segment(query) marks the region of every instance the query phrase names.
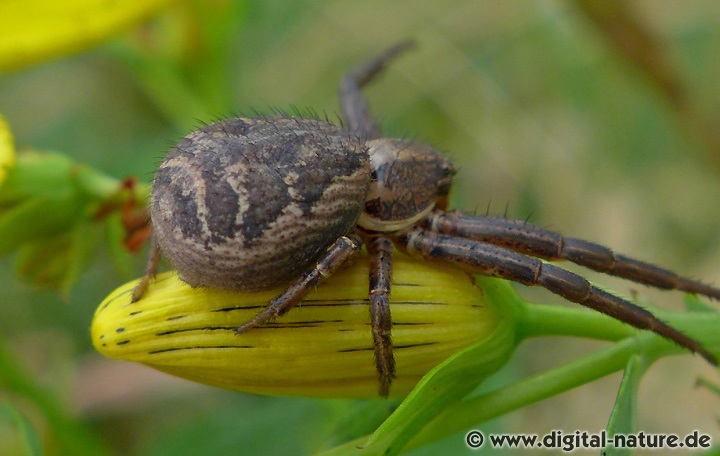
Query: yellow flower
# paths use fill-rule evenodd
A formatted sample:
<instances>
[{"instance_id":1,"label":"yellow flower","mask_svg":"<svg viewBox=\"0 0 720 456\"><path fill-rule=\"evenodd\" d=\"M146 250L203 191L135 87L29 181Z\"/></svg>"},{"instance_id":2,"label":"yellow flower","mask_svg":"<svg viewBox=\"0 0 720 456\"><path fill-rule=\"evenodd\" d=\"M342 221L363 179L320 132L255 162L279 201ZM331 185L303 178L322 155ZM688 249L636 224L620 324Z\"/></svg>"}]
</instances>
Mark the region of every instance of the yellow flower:
<instances>
[{"instance_id":1,"label":"yellow flower","mask_svg":"<svg viewBox=\"0 0 720 456\"><path fill-rule=\"evenodd\" d=\"M13 137L8 124L2 116L0 116L0 187L5 179L9 169L15 164L15 151Z\"/></svg>"},{"instance_id":2,"label":"yellow flower","mask_svg":"<svg viewBox=\"0 0 720 456\"><path fill-rule=\"evenodd\" d=\"M256 328L242 335L234 334L234 328L250 319L281 290L250 294L191 287L179 280L174 272L159 275L142 300L132 304L129 297L137 281L123 285L107 297L97 310L92 325L92 340L97 350L108 357L142 363L162 371L206 384L255 393L325 397L377 397L378 386L373 357L368 305L368 259L362 257L353 266L339 272L308 295L301 305L269 326ZM424 374L456 352L493 335L503 317L496 308L485 300L482 292L467 274L447 266L415 261L398 254L394 261L391 305L397 376L390 390L393 395L407 394Z\"/></svg>"},{"instance_id":3,"label":"yellow flower","mask_svg":"<svg viewBox=\"0 0 720 456\"><path fill-rule=\"evenodd\" d=\"M143 21L169 4L174 0L68 0L60 2L53 0L5 0L0 3L0 70L12 69L32 64L53 57L68 54L86 49L119 32Z\"/></svg>"}]
</instances>

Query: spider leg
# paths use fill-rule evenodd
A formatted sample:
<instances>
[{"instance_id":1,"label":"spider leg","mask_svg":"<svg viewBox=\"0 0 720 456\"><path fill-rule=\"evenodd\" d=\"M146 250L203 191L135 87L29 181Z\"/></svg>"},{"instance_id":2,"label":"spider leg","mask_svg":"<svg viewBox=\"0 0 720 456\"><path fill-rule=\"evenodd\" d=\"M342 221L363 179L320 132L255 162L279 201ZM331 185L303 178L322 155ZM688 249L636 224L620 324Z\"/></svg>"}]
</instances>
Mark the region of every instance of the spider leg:
<instances>
[{"instance_id":1,"label":"spider leg","mask_svg":"<svg viewBox=\"0 0 720 456\"><path fill-rule=\"evenodd\" d=\"M343 116L347 124L347 129L353 134L364 139L375 139L380 137L380 129L377 123L373 120L367 100L362 96L361 88L369 82L377 75L397 56L414 45L412 41L404 41L390 48L375 58L360 65L345 75L339 86L339 95Z\"/></svg>"},{"instance_id":2,"label":"spider leg","mask_svg":"<svg viewBox=\"0 0 720 456\"><path fill-rule=\"evenodd\" d=\"M279 295L272 300L268 306L251 320L235 329L235 333L243 333L255 327L266 323L287 312L298 304L306 294L324 278L331 276L337 269L357 252L362 244L362 240L354 234L339 238L318 261L314 267L306 272Z\"/></svg>"},{"instance_id":3,"label":"spider leg","mask_svg":"<svg viewBox=\"0 0 720 456\"><path fill-rule=\"evenodd\" d=\"M365 240L371 258L370 271L370 284L369 291L371 322L374 346L375 361L379 379L379 394L387 397L391 383L395 375L395 364L391 334L391 312L389 303L391 282L392 264L392 243L386 236L374 236Z\"/></svg>"},{"instance_id":4,"label":"spider leg","mask_svg":"<svg viewBox=\"0 0 720 456\"><path fill-rule=\"evenodd\" d=\"M416 228L403 239L410 253L415 251L427 258L451 262L472 273L503 278L530 286L540 286L571 301L591 308L640 329L647 329L675 342L692 351L698 353L711 363L717 366L717 359L696 341L668 325L646 310L621 298L608 293L592 285L583 277L537 259L505 248L474 240L453 237Z\"/></svg>"},{"instance_id":5,"label":"spider leg","mask_svg":"<svg viewBox=\"0 0 720 456\"><path fill-rule=\"evenodd\" d=\"M142 297L147 289L151 281L156 275L159 264L161 251L157 242L156 241L154 236L152 236L149 251L148 261L146 265L146 272L140 282L133 291L131 301L132 303L139 301Z\"/></svg>"},{"instance_id":6,"label":"spider leg","mask_svg":"<svg viewBox=\"0 0 720 456\"><path fill-rule=\"evenodd\" d=\"M474 217L459 213L442 213L438 212L430 218L430 227L432 231L459 237L468 238L505 247L515 251L550 260L567 260L590 269L662 289L675 289L707 296L720 301L720 290L700 282L680 276L669 270L613 252L608 248L585 240L563 236L558 233L533 226L521 221L487 217Z\"/></svg>"}]
</instances>

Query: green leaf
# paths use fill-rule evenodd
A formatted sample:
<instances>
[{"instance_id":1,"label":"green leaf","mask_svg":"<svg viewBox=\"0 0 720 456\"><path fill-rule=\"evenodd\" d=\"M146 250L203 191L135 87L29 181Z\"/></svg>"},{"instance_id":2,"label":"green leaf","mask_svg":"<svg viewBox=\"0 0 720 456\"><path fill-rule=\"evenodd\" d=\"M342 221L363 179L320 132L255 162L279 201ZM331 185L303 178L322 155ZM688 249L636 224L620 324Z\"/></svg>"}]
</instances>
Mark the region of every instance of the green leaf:
<instances>
[{"instance_id":1,"label":"green leaf","mask_svg":"<svg viewBox=\"0 0 720 456\"><path fill-rule=\"evenodd\" d=\"M709 312L717 312L717 309L711 305L701 300L695 295L690 294L686 294L683 301L685 307L688 311Z\"/></svg>"},{"instance_id":2,"label":"green leaf","mask_svg":"<svg viewBox=\"0 0 720 456\"><path fill-rule=\"evenodd\" d=\"M11 422L18 430L23 441L26 455L31 456L41 456L44 454L42 442L39 434L35 428L20 411L8 403L0 403L0 421L6 420Z\"/></svg>"},{"instance_id":3,"label":"green leaf","mask_svg":"<svg viewBox=\"0 0 720 456\"><path fill-rule=\"evenodd\" d=\"M637 409L637 397L640 381L648 366L647 358L640 355L634 355L628 360L616 399L615 404L608 423L607 430L608 437L615 435L628 435L635 432ZM618 456L631 455L630 448L617 448L611 446L604 448L604 454L611 456Z\"/></svg>"},{"instance_id":4,"label":"green leaf","mask_svg":"<svg viewBox=\"0 0 720 456\"><path fill-rule=\"evenodd\" d=\"M653 358L687 352L680 347L651 332L633 329L605 315L585 309L566 307L556 307L552 312L550 306L522 302L506 282L488 278L478 278L478 282L489 299L496 300L506 294L505 301L494 301L515 306L514 315L519 318L518 327L524 328L522 336L533 337L539 334L550 335L568 335L601 339L595 326L609 325L610 340L618 340L608 347L562 366L486 393L447 404L408 444L407 448L415 448L545 399L623 369L627 369L627 383L623 386L620 404L635 400L632 392L637 390L637 383L646 366L638 361L631 363L631 359L636 358L645 362L649 353ZM720 323L720 313L694 312L665 312L658 313L661 319L697 338L703 345L712 349L719 346L717 328ZM366 439L357 439L338 446L322 454L326 456L358 453L358 448L368 444ZM391 453L398 449L391 442L363 447L362 455ZM633 407L620 406L616 420L618 429L629 427L623 423L633 422L624 413ZM553 320L542 324L542 331L527 330L528 326L543 319ZM403 425L418 428L417 424L408 424L395 421L401 433ZM395 418L403 407L403 403L388 421ZM433 400L431 395L415 399ZM386 429L385 435L392 433L394 429ZM616 325L625 327L624 331L619 330Z\"/></svg>"},{"instance_id":5,"label":"green leaf","mask_svg":"<svg viewBox=\"0 0 720 456\"><path fill-rule=\"evenodd\" d=\"M382 454L387 455L398 454L408 442L443 410L459 401L471 392L485 379L505 364L512 354L516 345L515 318L508 318L501 322L491 336L476 344L452 356L423 377L394 413L379 427L366 443L363 454ZM505 303L510 308L517 295L503 281L491 281L486 293L496 302Z\"/></svg>"},{"instance_id":6,"label":"green leaf","mask_svg":"<svg viewBox=\"0 0 720 456\"><path fill-rule=\"evenodd\" d=\"M16 249L22 244L61 233L75 224L82 213L83 206L82 201L73 198L62 197L58 198L38 199L28 200L0 215L0 257Z\"/></svg>"},{"instance_id":7,"label":"green leaf","mask_svg":"<svg viewBox=\"0 0 720 456\"><path fill-rule=\"evenodd\" d=\"M133 255L124 247L123 243L125 236L125 229L122 224L120 212L114 212L105 219L105 235L107 246L109 250L112 262L123 278L130 280L135 273L133 259Z\"/></svg>"},{"instance_id":8,"label":"green leaf","mask_svg":"<svg viewBox=\"0 0 720 456\"><path fill-rule=\"evenodd\" d=\"M696 385L701 386L706 388L717 396L720 397L720 385L711 381L704 377L700 377L697 381Z\"/></svg>"},{"instance_id":9,"label":"green leaf","mask_svg":"<svg viewBox=\"0 0 720 456\"><path fill-rule=\"evenodd\" d=\"M19 248L17 267L18 273L35 286L57 288L67 297L72 286L93 258L98 236L97 231L101 228L87 223L80 223L70 231L51 237L41 238L23 245Z\"/></svg>"},{"instance_id":10,"label":"green leaf","mask_svg":"<svg viewBox=\"0 0 720 456\"><path fill-rule=\"evenodd\" d=\"M72 285L90 261L98 236L93 230L100 216L115 215L126 200L139 194L144 203L146 186L127 187L121 182L85 165L77 163L61 154L30 151L20 155L16 166L10 170L8 178L0 190L0 256L19 249L18 268L20 274L34 284L47 287L58 288L67 296Z\"/></svg>"},{"instance_id":11,"label":"green leaf","mask_svg":"<svg viewBox=\"0 0 720 456\"><path fill-rule=\"evenodd\" d=\"M591 382L622 369L637 350L637 342L632 338L627 338L599 351L550 371L540 373L512 384L450 404L429 423L408 445L408 449L415 448L464 430L523 407L546 399L584 384ZM320 454L324 456L334 456L350 454L383 454L383 448L375 446L357 450L363 443L363 439L357 439ZM638 338L647 338L653 335L641 334Z\"/></svg>"},{"instance_id":12,"label":"green leaf","mask_svg":"<svg viewBox=\"0 0 720 456\"><path fill-rule=\"evenodd\" d=\"M81 274L87 267L94 257L95 250L99 236L97 232L100 227L86 223L80 223L71 234L72 240L71 249L65 271L61 278L60 284L60 291L65 297L69 296L70 290Z\"/></svg>"},{"instance_id":13,"label":"green leaf","mask_svg":"<svg viewBox=\"0 0 720 456\"><path fill-rule=\"evenodd\" d=\"M340 421L335 426L335 430L331 436L331 440L325 443L328 447L369 435L382 424L398 405L398 400L394 399L386 400L372 400L365 400L355 401L348 403Z\"/></svg>"},{"instance_id":14,"label":"green leaf","mask_svg":"<svg viewBox=\"0 0 720 456\"><path fill-rule=\"evenodd\" d=\"M55 288L60 286L63 276L68 268L68 264L71 254L73 238L69 233L61 233L60 235L38 239L20 246L17 259L17 272L26 280L35 286Z\"/></svg>"}]
</instances>

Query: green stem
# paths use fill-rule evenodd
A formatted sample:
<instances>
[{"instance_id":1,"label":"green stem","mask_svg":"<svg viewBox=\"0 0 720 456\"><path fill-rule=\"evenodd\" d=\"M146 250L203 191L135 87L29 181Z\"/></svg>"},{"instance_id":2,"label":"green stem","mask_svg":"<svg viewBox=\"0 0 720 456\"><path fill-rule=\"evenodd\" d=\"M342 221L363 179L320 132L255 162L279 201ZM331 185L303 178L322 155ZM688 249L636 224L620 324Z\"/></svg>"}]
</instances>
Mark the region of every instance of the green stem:
<instances>
[{"instance_id":1,"label":"green stem","mask_svg":"<svg viewBox=\"0 0 720 456\"><path fill-rule=\"evenodd\" d=\"M636 329L627 324L606 315L586 309L539 304L527 303L523 312L518 314L518 332L522 338L549 336L568 336L610 341L617 341L636 334L649 334L648 343L653 350L660 350L666 355L684 350L656 334ZM654 315L671 326L696 339L706 348L714 352L720 351L720 336L715 329L720 325L720 313L701 310L681 311L672 311L652 309Z\"/></svg>"},{"instance_id":2,"label":"green stem","mask_svg":"<svg viewBox=\"0 0 720 456\"><path fill-rule=\"evenodd\" d=\"M546 399L579 386L593 381L623 369L630 358L638 352L638 340L632 338L620 341L607 348L553 370L538 374L516 383L478 396L461 401L447 408L408 444L408 448L420 446L474 426L491 419L499 417L509 412Z\"/></svg>"},{"instance_id":3,"label":"green stem","mask_svg":"<svg viewBox=\"0 0 720 456\"><path fill-rule=\"evenodd\" d=\"M404 450L415 448L478 425L488 420L499 417L509 412L543 400L623 369L629 359L638 352L638 342L634 337L618 342L607 348L553 370L536 375L511 385L455 403L444 410L407 444ZM331 456L360 453L359 447L366 443L368 437L362 437L324 452L321 456Z\"/></svg>"},{"instance_id":4,"label":"green stem","mask_svg":"<svg viewBox=\"0 0 720 456\"><path fill-rule=\"evenodd\" d=\"M121 183L116 179L108 176L87 165L81 164L75 164L71 170L71 176L84 191L95 198L106 202L110 200L118 197L118 191Z\"/></svg>"},{"instance_id":5,"label":"green stem","mask_svg":"<svg viewBox=\"0 0 720 456\"><path fill-rule=\"evenodd\" d=\"M528 303L524 312L519 320L519 332L522 338L549 336L570 336L612 341L616 341L627 337L635 331L632 327L617 320L599 313L580 308L563 307L558 305L552 305Z\"/></svg>"}]
</instances>

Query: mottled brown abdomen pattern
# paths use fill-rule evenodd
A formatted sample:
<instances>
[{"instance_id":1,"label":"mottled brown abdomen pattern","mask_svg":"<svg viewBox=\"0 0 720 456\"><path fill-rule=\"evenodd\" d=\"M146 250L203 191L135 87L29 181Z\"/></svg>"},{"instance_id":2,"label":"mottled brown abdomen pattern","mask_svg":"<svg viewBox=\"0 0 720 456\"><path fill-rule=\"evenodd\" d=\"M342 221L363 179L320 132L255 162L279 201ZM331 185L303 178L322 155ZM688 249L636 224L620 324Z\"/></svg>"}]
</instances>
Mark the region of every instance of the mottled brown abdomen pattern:
<instances>
[{"instance_id":1,"label":"mottled brown abdomen pattern","mask_svg":"<svg viewBox=\"0 0 720 456\"><path fill-rule=\"evenodd\" d=\"M268 289L287 284L307 270L336 239L352 230L362 209L370 180L368 153L365 145L342 128L320 120L286 117L234 118L211 124L188 135L170 150L154 178L151 215L157 243L182 279L191 285L250 291Z\"/></svg>"}]
</instances>

